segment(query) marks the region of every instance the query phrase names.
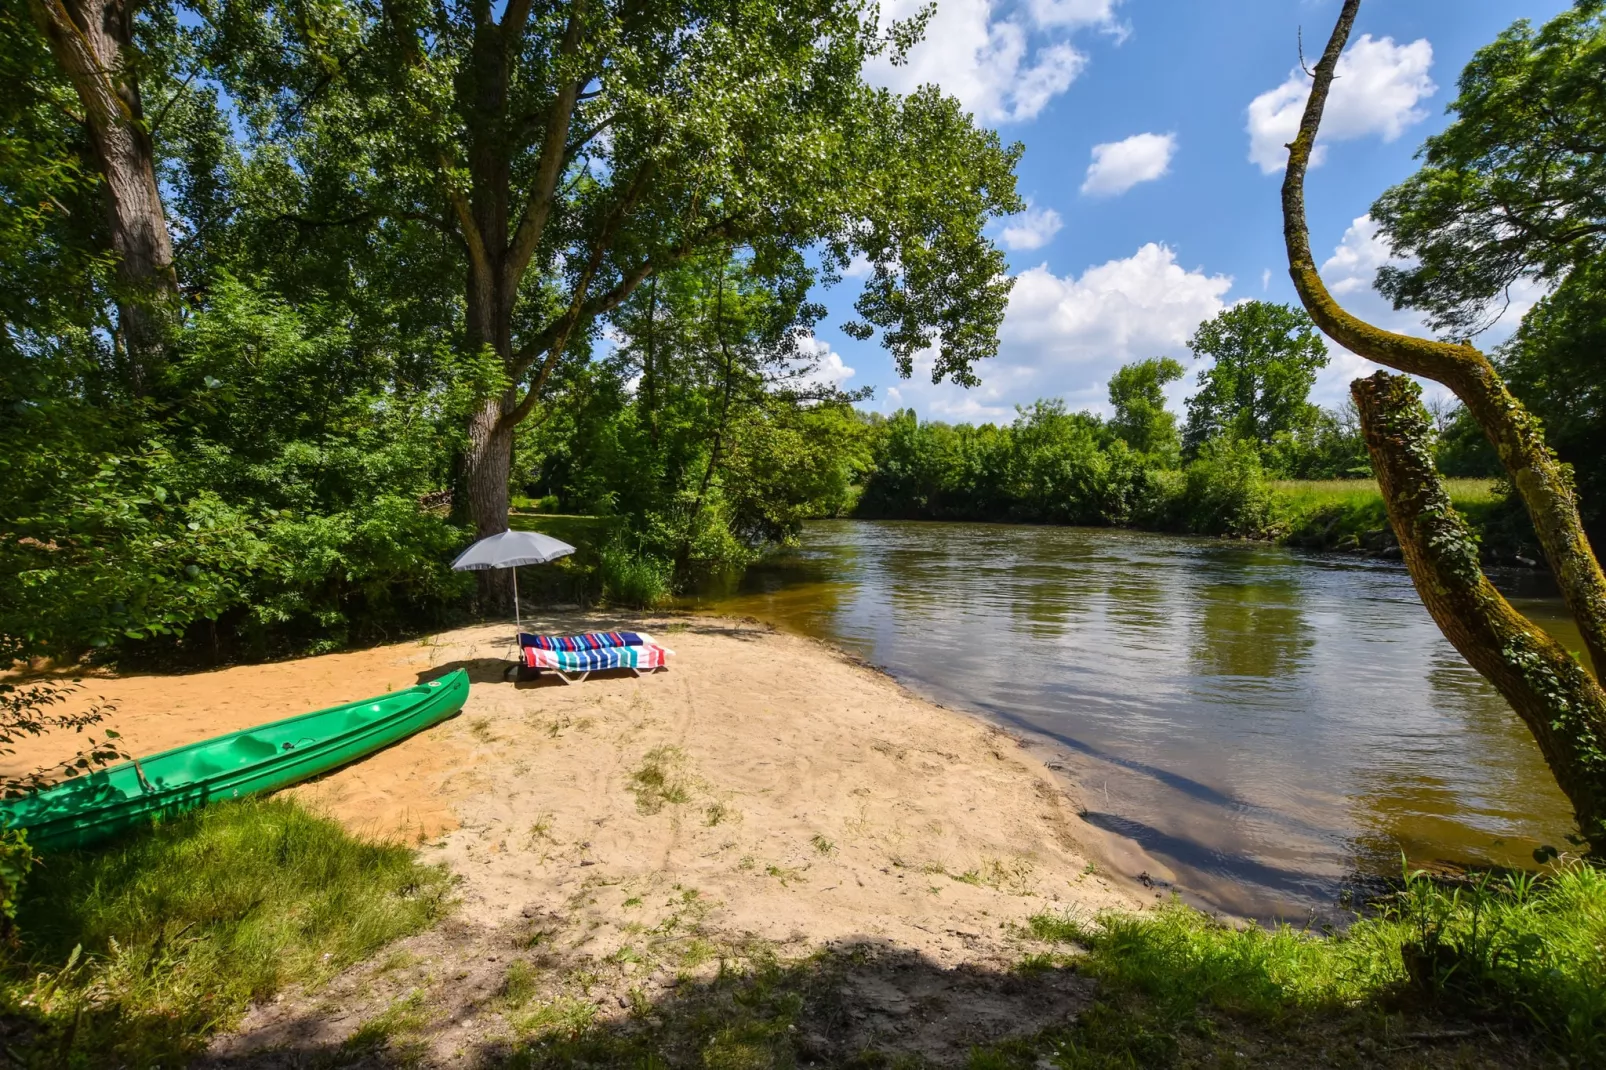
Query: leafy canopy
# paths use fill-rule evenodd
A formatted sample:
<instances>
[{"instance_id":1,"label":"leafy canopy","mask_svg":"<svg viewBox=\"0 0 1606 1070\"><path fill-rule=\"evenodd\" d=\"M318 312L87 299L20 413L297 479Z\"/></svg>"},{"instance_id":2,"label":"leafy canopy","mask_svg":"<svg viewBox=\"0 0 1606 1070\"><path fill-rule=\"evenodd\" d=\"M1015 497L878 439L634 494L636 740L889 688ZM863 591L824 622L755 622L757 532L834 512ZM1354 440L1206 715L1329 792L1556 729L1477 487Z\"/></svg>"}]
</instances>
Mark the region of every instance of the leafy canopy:
<instances>
[{"instance_id":1,"label":"leafy canopy","mask_svg":"<svg viewBox=\"0 0 1606 1070\"><path fill-rule=\"evenodd\" d=\"M1179 442L1175 415L1166 409L1164 391L1166 385L1182 378L1185 371L1179 362L1168 356L1134 362L1123 366L1111 378L1108 389L1110 403L1115 412L1110 425L1115 434L1138 452L1174 459L1178 451Z\"/></svg>"},{"instance_id":2,"label":"leafy canopy","mask_svg":"<svg viewBox=\"0 0 1606 1070\"><path fill-rule=\"evenodd\" d=\"M1328 364L1327 349L1310 317L1293 306L1250 300L1227 309L1201 325L1187 344L1196 356L1213 358L1213 365L1199 372L1200 390L1187 401L1188 416L1183 446L1193 454L1207 441L1224 436L1270 445L1278 436L1296 435L1307 430L1317 411L1307 400L1318 370Z\"/></svg>"},{"instance_id":3,"label":"leafy canopy","mask_svg":"<svg viewBox=\"0 0 1606 1070\"><path fill-rule=\"evenodd\" d=\"M878 330L905 374L917 352L935 346L934 377L974 383L973 364L993 354L1010 284L1002 254L981 233L988 218L1020 209L1012 174L1021 146L1006 147L932 87L904 97L865 84L859 71L870 56L907 45L915 26L878 31L874 9L827 0L511 3L504 8L445 0L343 0L310 8L267 0L233 0L221 6L214 49L231 91L250 116L261 147L283 161L275 178L283 210L305 218L424 223L450 236L439 248L440 272L471 279L466 326L470 343L494 346L516 384L526 374L543 382L566 347L576 347L649 276L705 251L746 247L759 275L816 274L830 280L858 254L872 265L850 331L866 337ZM809 253L824 249L823 271L809 269Z\"/></svg>"},{"instance_id":4,"label":"leafy canopy","mask_svg":"<svg viewBox=\"0 0 1606 1070\"><path fill-rule=\"evenodd\" d=\"M1475 55L1463 72L1450 126L1425 142L1420 171L1385 193L1371 209L1396 256L1415 258L1414 266L1381 268L1377 286L1399 306L1426 310L1435 328L1467 336L1483 328L1505 306L1498 300L1510 285L1524 277L1553 282L1606 251L1606 0L1582 0L1537 30L1526 20L1518 21Z\"/></svg>"}]
</instances>

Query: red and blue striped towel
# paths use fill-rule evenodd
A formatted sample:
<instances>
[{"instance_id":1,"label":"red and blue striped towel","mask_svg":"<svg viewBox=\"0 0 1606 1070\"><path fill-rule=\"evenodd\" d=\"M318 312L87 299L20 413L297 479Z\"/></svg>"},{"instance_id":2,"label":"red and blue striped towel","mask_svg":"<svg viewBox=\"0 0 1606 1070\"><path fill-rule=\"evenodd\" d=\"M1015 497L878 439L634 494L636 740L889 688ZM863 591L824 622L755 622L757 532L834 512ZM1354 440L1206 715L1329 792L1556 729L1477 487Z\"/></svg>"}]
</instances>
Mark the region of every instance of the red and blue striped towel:
<instances>
[{"instance_id":1,"label":"red and blue striped towel","mask_svg":"<svg viewBox=\"0 0 1606 1070\"><path fill-rule=\"evenodd\" d=\"M643 638L637 633L629 632L588 633L571 636L546 636L520 632L518 639L521 647L557 651L581 651L640 646L644 644Z\"/></svg>"},{"instance_id":2,"label":"red and blue striped towel","mask_svg":"<svg viewBox=\"0 0 1606 1070\"><path fill-rule=\"evenodd\" d=\"M667 655L671 652L652 644L637 645L605 647L583 650L554 650L533 646L524 646L522 652L525 666L534 669L549 669L567 672L577 672L624 668L643 670L665 667Z\"/></svg>"}]
</instances>

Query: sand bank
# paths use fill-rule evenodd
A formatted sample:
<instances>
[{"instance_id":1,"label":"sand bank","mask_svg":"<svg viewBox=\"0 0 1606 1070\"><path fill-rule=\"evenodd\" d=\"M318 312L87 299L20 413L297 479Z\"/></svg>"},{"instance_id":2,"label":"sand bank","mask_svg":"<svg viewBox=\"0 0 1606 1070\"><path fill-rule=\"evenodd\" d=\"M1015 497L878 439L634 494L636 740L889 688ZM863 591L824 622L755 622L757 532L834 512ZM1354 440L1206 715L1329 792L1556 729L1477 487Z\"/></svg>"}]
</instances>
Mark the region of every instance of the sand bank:
<instances>
[{"instance_id":1,"label":"sand bank","mask_svg":"<svg viewBox=\"0 0 1606 1070\"><path fill-rule=\"evenodd\" d=\"M475 682L461 716L294 792L360 832L406 836L461 876L459 926L492 934L545 919L562 932L565 956L614 962L663 926L719 944L759 940L788 954L865 940L917 954L937 968L1007 966L1020 957L1022 922L1039 911L1133 907L1137 900L1097 872L1082 844L1095 839L1060 783L1011 736L974 718L933 705L827 646L748 622L684 617L638 623L676 651L669 671L644 676L602 675L569 687L554 680L503 682L508 626L481 626L366 651L179 676L113 676L89 679L87 690L117 707L110 723L139 754L278 717L406 686L463 666ZM313 1031L336 1041L343 1027L298 1008L293 1023L270 1007L247 1026L265 1042ZM557 631L621 622L565 617L540 622ZM479 945L480 938L461 930L436 952ZM362 1015L339 1015L353 1029Z\"/></svg>"}]
</instances>

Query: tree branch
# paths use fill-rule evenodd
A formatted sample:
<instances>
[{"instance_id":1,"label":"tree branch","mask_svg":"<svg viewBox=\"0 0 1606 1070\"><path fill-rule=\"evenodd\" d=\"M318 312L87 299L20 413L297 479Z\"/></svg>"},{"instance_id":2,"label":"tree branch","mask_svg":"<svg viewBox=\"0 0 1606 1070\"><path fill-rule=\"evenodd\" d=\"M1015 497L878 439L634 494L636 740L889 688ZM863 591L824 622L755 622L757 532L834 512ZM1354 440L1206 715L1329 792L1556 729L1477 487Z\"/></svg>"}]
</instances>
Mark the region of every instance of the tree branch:
<instances>
[{"instance_id":1,"label":"tree branch","mask_svg":"<svg viewBox=\"0 0 1606 1070\"><path fill-rule=\"evenodd\" d=\"M435 157L446 197L456 218L468 255L472 270L486 283L494 282L494 276L483 236L475 223L468 198L452 181L453 167L443 148L435 146ZM415 29L406 23L393 0L383 0L383 11L391 24L406 65L421 73L426 66Z\"/></svg>"},{"instance_id":2,"label":"tree branch","mask_svg":"<svg viewBox=\"0 0 1606 1070\"><path fill-rule=\"evenodd\" d=\"M1571 478L1547 447L1538 423L1509 391L1486 356L1469 344L1447 343L1385 331L1350 314L1339 305L1322 282L1311 253L1304 204L1304 180L1337 62L1352 29L1361 0L1345 0L1337 25L1316 70L1314 83L1290 155L1282 191L1285 242L1294 286L1312 319L1335 341L1359 355L1404 372L1424 376L1448 386L1465 405L1495 449L1532 519L1537 535L1569 609L1596 664L1606 666L1606 582L1580 522Z\"/></svg>"},{"instance_id":3,"label":"tree branch","mask_svg":"<svg viewBox=\"0 0 1606 1070\"><path fill-rule=\"evenodd\" d=\"M506 298L514 293L542 238L554 201L554 193L567 160L566 143L577 97L588 78L571 79L561 84L549 110L538 161L524 213L517 227L499 284ZM582 25L578 4L571 12L559 50L559 67L578 52L582 36Z\"/></svg>"},{"instance_id":4,"label":"tree branch","mask_svg":"<svg viewBox=\"0 0 1606 1070\"><path fill-rule=\"evenodd\" d=\"M1606 692L1561 644L1514 609L1489 581L1478 563L1477 541L1453 507L1433 459L1431 424L1419 401L1420 391L1407 377L1381 372L1352 384L1352 392L1391 523L1421 599L1450 643L1498 690L1531 731L1558 782L1574 806L1579 826L1598 854L1606 849Z\"/></svg>"}]
</instances>

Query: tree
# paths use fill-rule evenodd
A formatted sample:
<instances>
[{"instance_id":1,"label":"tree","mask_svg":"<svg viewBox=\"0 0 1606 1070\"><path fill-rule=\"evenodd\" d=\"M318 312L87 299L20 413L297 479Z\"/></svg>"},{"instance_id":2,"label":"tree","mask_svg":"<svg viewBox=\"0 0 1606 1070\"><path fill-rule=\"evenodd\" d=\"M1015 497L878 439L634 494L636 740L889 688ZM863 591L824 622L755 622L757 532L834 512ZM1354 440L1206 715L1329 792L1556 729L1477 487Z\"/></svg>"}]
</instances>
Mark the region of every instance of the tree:
<instances>
[{"instance_id":1,"label":"tree","mask_svg":"<svg viewBox=\"0 0 1606 1070\"><path fill-rule=\"evenodd\" d=\"M1137 452L1153 456L1168 464L1175 462L1179 452L1179 441L1175 415L1166 409L1163 387L1182 378L1185 371L1179 362L1169 357L1158 357L1123 365L1111 378L1108 389L1114 415L1109 425L1110 429Z\"/></svg>"},{"instance_id":2,"label":"tree","mask_svg":"<svg viewBox=\"0 0 1606 1070\"><path fill-rule=\"evenodd\" d=\"M29 0L29 7L61 70L74 88L81 107L81 123L103 182L103 200L110 244L116 255L118 320L129 388L137 395L150 390L177 311L178 282L174 264L174 251L157 181L156 158L139 79L145 61L134 41L137 4L134 0Z\"/></svg>"},{"instance_id":3,"label":"tree","mask_svg":"<svg viewBox=\"0 0 1606 1070\"><path fill-rule=\"evenodd\" d=\"M1469 337L1505 309L1498 300L1514 282L1526 277L1554 283L1606 251L1606 0L1581 0L1536 31L1527 20L1518 21L1473 57L1461 75L1452 124L1426 142L1419 171L1381 196L1371 211L1396 256L1414 258L1412 266L1382 268L1377 285L1396 305L1429 311L1434 328Z\"/></svg>"},{"instance_id":4,"label":"tree","mask_svg":"<svg viewBox=\"0 0 1606 1070\"><path fill-rule=\"evenodd\" d=\"M1473 667L1496 687L1531 731L1559 784L1573 805L1582 839L1596 855L1606 850L1606 692L1557 640L1515 610L1487 579L1479 563L1476 541L1453 507L1433 460L1431 426L1417 387L1408 377L1381 372L1352 384L1368 448L1392 526L1419 595L1444 634ZM1490 360L1469 344L1437 341L1386 332L1344 311L1324 286L1311 253L1304 206L1304 179L1338 61L1352 29L1361 0L1347 0L1314 74L1312 87L1290 155L1282 192L1285 241L1293 282L1307 311L1324 332L1351 351L1391 368L1436 380L1452 389L1488 438L1528 512L1548 562L1595 666L1606 665L1606 581L1582 527L1570 476L1546 445L1538 423L1509 391Z\"/></svg>"},{"instance_id":5,"label":"tree","mask_svg":"<svg viewBox=\"0 0 1606 1070\"><path fill-rule=\"evenodd\" d=\"M1200 391L1187 400L1188 416L1183 448L1193 456L1206 441L1225 435L1269 445L1278 435L1296 435L1310 425L1315 409L1307 400L1318 370L1328 364L1327 350L1310 318L1291 306L1249 300L1227 309L1201 325L1187 344L1196 356L1213 357L1214 364L1199 374Z\"/></svg>"},{"instance_id":6,"label":"tree","mask_svg":"<svg viewBox=\"0 0 1606 1070\"><path fill-rule=\"evenodd\" d=\"M973 382L973 362L993 354L1010 284L1001 255L981 234L989 217L1019 210L1012 171L1020 150L977 128L955 102L928 88L903 99L867 85L859 74L867 57L914 42L924 18L879 32L870 10L823 0L772 0L744 5L687 2L459 3L452 0L357 0L259 18L256 0L240 0L220 23L241 100L262 118L260 128L291 132L290 155L322 220L420 220L447 234L439 269L463 279L462 347L491 354L498 370L469 415L457 500L482 536L506 528L511 447L516 427L545 402L560 361L586 358L601 324L647 280L695 257L744 250L762 276L805 272L808 251L823 249L828 280L860 252L874 265L849 330L867 338L876 328L906 375L917 352L936 344L934 377Z\"/></svg>"},{"instance_id":7,"label":"tree","mask_svg":"<svg viewBox=\"0 0 1606 1070\"><path fill-rule=\"evenodd\" d=\"M1539 302L1525 317L1513 337L1495 356L1513 391L1543 422L1546 439L1564 463L1571 465L1577 481L1580 507L1593 541L1606 535L1606 257L1575 267L1553 292Z\"/></svg>"}]
</instances>

